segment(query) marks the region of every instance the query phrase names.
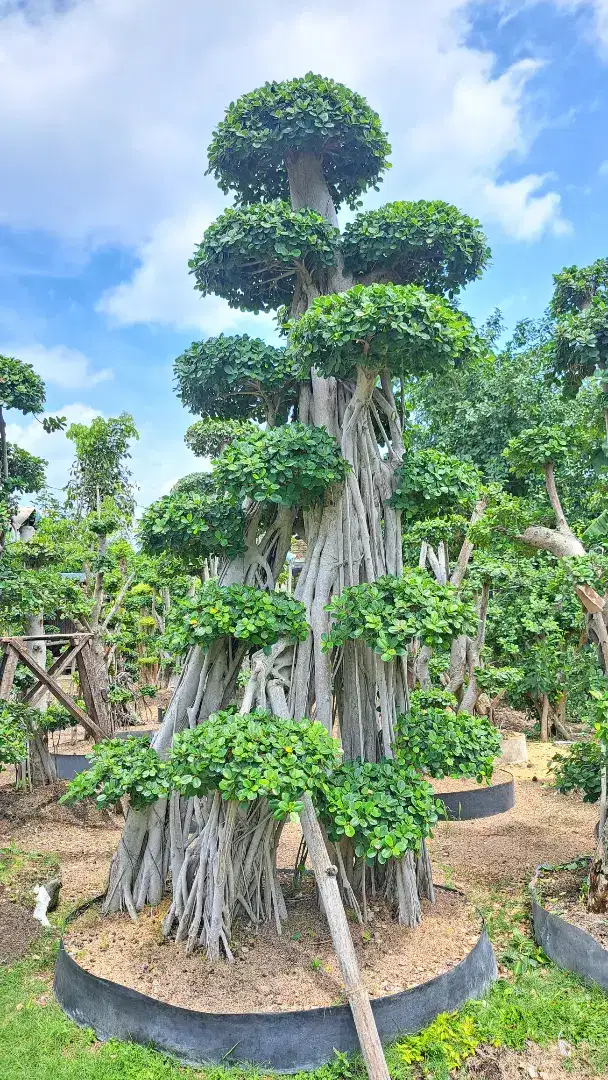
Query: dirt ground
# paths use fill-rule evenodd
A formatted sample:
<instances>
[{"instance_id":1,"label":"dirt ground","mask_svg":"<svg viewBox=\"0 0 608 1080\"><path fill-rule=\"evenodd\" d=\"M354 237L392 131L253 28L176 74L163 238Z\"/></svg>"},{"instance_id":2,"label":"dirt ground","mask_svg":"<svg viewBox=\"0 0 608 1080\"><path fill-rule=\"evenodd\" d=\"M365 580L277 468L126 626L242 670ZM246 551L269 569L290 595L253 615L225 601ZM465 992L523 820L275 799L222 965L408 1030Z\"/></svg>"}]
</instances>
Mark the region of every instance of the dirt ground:
<instances>
[{"instance_id":1,"label":"dirt ground","mask_svg":"<svg viewBox=\"0 0 608 1080\"><path fill-rule=\"evenodd\" d=\"M67 950L89 971L175 1005L213 1012L279 1011L326 1006L342 1003L342 984L325 917L320 914L309 879L305 897L291 901L286 893L289 918L279 939L272 925L256 929L242 925L237 927L232 945L236 963L208 963L200 950L188 956L183 946L163 942L161 926L166 907L144 916L136 926L127 916L102 917L91 910L69 928L66 938ZM423 923L414 932L396 924L382 902L373 905L367 930L352 922L351 929L365 984L371 996L395 993L437 976L462 960L478 940L481 925L473 907L457 893L437 889L437 904L424 903Z\"/></svg>"}]
</instances>

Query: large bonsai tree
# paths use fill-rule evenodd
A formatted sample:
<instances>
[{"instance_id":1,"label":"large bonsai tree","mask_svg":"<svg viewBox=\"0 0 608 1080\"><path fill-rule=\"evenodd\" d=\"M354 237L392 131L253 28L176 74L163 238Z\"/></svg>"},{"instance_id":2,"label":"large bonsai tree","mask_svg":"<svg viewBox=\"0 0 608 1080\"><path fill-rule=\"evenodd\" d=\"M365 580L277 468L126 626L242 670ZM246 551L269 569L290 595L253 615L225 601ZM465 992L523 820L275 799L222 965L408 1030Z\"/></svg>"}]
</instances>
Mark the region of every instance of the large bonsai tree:
<instances>
[{"instance_id":1,"label":"large bonsai tree","mask_svg":"<svg viewBox=\"0 0 608 1080\"><path fill-rule=\"evenodd\" d=\"M104 909L136 911L161 899L170 873L174 897L165 928L215 956L229 949L230 925L239 906L252 919L286 916L273 864L282 822L288 813L310 814L311 795L333 845L343 896L364 915L371 873L404 923L414 927L420 919L420 896L433 896L425 843L436 811L422 771L486 775L496 745L481 736L459 757L467 722L454 696L415 703L418 719L439 747L434 761L412 736L410 697L432 650L476 633L476 611L458 592L473 547L466 538L453 568L443 547L440 574L425 569L438 560L429 541L420 567L403 571L402 518L430 484L440 493L442 480L429 478L434 462L421 463L422 477L410 475L403 434L404 396L413 380L476 356L484 347L466 315L450 301L460 288L480 276L489 254L479 223L442 202L398 202L356 216L341 235L336 216L341 204L358 211L360 195L380 182L390 149L378 117L360 96L330 80L311 74L288 82L268 84L230 105L209 147L209 169L235 202L208 228L190 264L196 287L251 312L276 310L286 341L282 349L245 336L212 338L192 344L175 363L177 394L200 417L187 436L197 452L217 454L211 475L190 477L145 513L140 536L149 553L172 552L202 583L173 612L174 635L190 652L153 749L112 745L79 790L105 799L131 795L131 805L112 871ZM275 590L294 531L306 541L306 558L292 598ZM256 738L280 751L281 769L251 756ZM233 717L237 677L247 660L249 674L238 718ZM339 732L345 763L336 771L329 735ZM459 490L475 479L466 472L449 479ZM296 750L293 731L308 717Z\"/></svg>"}]
</instances>

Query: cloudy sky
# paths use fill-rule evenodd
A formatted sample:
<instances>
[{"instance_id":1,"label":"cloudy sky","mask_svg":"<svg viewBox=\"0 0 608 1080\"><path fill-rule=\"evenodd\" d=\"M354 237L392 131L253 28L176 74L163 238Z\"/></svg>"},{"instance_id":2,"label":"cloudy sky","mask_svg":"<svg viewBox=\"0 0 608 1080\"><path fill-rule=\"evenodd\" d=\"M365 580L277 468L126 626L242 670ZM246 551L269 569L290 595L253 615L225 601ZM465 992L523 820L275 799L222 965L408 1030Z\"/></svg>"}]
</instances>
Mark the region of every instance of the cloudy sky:
<instances>
[{"instance_id":1,"label":"cloudy sky","mask_svg":"<svg viewBox=\"0 0 608 1080\"><path fill-rule=\"evenodd\" d=\"M0 0L0 351L30 361L47 382L49 410L86 423L96 414L133 413L141 436L132 453L140 504L144 506L197 464L183 445L183 433L191 420L172 393L172 360L192 341L223 330L271 334L270 322L229 310L222 300L200 298L192 289L186 263L204 228L227 202L205 171L209 137L227 102L267 80L292 77L313 70L335 78L362 92L380 113L391 138L393 168L367 206L398 198L445 198L481 218L494 251L491 270L465 293L464 305L480 321L499 305L508 321L542 313L551 292L551 274L565 265L608 255L608 0L424 0L232 0L224 5L202 0ZM49 459L49 481L58 488L66 482L71 447L62 435L45 436L39 424L13 415L8 437Z\"/></svg>"}]
</instances>

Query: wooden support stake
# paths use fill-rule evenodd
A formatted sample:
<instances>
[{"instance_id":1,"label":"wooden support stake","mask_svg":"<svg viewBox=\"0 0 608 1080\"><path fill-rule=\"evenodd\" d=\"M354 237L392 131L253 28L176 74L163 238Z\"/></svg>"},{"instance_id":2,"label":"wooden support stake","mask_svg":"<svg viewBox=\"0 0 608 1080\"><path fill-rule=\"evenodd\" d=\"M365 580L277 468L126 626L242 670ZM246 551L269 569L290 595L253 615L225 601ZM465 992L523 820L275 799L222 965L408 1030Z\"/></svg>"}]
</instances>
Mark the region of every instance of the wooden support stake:
<instances>
[{"instance_id":1,"label":"wooden support stake","mask_svg":"<svg viewBox=\"0 0 608 1080\"><path fill-rule=\"evenodd\" d=\"M79 708L71 697L65 693L56 681L28 654L26 649L18 639L12 639L11 646L20 660L70 713L74 716L95 741L100 741L107 737L98 724Z\"/></svg>"},{"instance_id":2,"label":"wooden support stake","mask_svg":"<svg viewBox=\"0 0 608 1080\"><path fill-rule=\"evenodd\" d=\"M46 669L49 677L58 677L70 665L72 661L87 642L88 638L84 635L82 640L75 644L54 661L52 665ZM27 691L22 700L24 704L30 704L34 708L39 699L45 691L44 687L36 686Z\"/></svg>"},{"instance_id":3,"label":"wooden support stake","mask_svg":"<svg viewBox=\"0 0 608 1080\"><path fill-rule=\"evenodd\" d=\"M304 807L300 815L302 829L337 957L366 1066L369 1080L390 1080L388 1069L368 994L362 980L352 939L337 881L337 868L331 864L325 843L310 796L304 795Z\"/></svg>"},{"instance_id":4,"label":"wooden support stake","mask_svg":"<svg viewBox=\"0 0 608 1080\"><path fill-rule=\"evenodd\" d=\"M0 685L0 700L8 700L13 683L18 661L18 655L11 646L7 645L5 649L1 668Z\"/></svg>"}]
</instances>

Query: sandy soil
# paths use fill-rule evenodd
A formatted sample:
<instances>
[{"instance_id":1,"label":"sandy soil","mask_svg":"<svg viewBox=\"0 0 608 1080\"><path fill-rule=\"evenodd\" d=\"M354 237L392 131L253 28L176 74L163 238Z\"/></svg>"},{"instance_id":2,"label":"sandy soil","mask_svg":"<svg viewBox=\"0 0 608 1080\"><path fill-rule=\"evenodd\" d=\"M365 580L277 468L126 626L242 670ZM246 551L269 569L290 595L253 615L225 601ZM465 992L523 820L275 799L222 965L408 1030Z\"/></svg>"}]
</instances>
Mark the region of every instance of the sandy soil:
<instances>
[{"instance_id":1,"label":"sandy soil","mask_svg":"<svg viewBox=\"0 0 608 1080\"><path fill-rule=\"evenodd\" d=\"M238 927L233 947L236 959L234 965L207 962L201 950L188 957L183 946L163 942L161 926L164 909L148 914L135 926L127 915L103 919L95 912L88 913L69 927L65 944L81 965L99 975L176 1005L213 1012L276 1011L332 1005L342 1002L342 984L325 918L317 909L310 880L307 894L302 900L287 900L289 920L280 939L272 927ZM414 931L398 926L382 903L374 906L367 931L353 922L352 931L366 987L372 996L398 992L442 973L461 961L478 939L481 924L473 908L459 894L438 889L436 905L426 903L422 925Z\"/></svg>"}]
</instances>

